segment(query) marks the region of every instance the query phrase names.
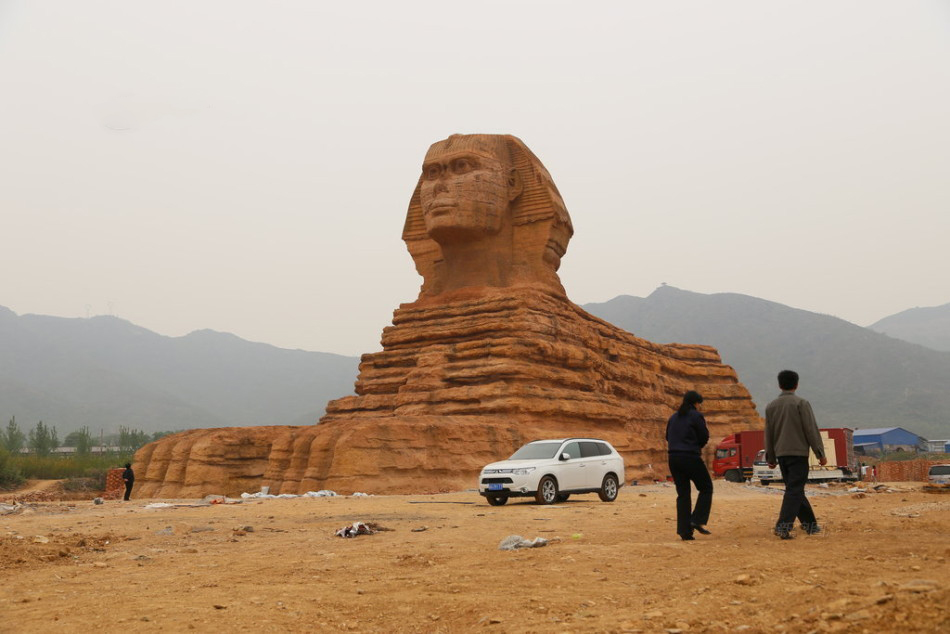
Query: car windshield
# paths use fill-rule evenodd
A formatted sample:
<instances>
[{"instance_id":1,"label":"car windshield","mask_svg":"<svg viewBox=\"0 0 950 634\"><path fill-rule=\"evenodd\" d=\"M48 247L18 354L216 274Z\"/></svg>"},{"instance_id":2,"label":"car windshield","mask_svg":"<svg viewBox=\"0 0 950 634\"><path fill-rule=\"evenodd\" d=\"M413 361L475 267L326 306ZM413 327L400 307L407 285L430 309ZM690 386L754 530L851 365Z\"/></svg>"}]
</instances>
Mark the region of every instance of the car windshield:
<instances>
[{"instance_id":1,"label":"car windshield","mask_svg":"<svg viewBox=\"0 0 950 634\"><path fill-rule=\"evenodd\" d=\"M930 475L950 475L950 465L938 465L930 467Z\"/></svg>"},{"instance_id":2,"label":"car windshield","mask_svg":"<svg viewBox=\"0 0 950 634\"><path fill-rule=\"evenodd\" d=\"M537 442L530 443L522 447L513 454L509 459L514 460L546 459L553 458L562 442Z\"/></svg>"}]
</instances>

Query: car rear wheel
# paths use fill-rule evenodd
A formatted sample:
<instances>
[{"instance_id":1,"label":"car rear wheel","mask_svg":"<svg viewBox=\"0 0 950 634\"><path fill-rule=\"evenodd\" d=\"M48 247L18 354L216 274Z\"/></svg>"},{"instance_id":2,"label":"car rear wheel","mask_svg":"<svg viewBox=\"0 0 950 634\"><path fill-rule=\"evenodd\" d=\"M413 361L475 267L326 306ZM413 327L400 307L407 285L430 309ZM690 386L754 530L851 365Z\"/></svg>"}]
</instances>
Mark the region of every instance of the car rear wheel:
<instances>
[{"instance_id":1,"label":"car rear wheel","mask_svg":"<svg viewBox=\"0 0 950 634\"><path fill-rule=\"evenodd\" d=\"M535 497L538 504L550 505L556 502L558 498L558 487L555 479L551 476L545 476L540 480Z\"/></svg>"},{"instance_id":2,"label":"car rear wheel","mask_svg":"<svg viewBox=\"0 0 950 634\"><path fill-rule=\"evenodd\" d=\"M619 491L619 484L616 476L609 474L603 478L602 486L598 492L601 501L607 502L611 502L615 500Z\"/></svg>"},{"instance_id":3,"label":"car rear wheel","mask_svg":"<svg viewBox=\"0 0 950 634\"><path fill-rule=\"evenodd\" d=\"M497 495L490 495L486 496L488 503L493 506L501 506L505 504L508 500L508 496L499 494Z\"/></svg>"}]
</instances>

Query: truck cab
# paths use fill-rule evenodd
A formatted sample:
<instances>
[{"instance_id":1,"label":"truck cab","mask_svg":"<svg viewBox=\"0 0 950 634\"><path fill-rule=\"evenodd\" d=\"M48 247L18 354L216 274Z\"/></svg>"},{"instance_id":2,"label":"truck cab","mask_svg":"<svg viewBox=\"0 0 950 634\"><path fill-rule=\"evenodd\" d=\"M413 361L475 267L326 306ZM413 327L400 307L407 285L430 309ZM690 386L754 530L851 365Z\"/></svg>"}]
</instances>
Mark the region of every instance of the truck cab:
<instances>
[{"instance_id":1,"label":"truck cab","mask_svg":"<svg viewBox=\"0 0 950 634\"><path fill-rule=\"evenodd\" d=\"M715 476L725 476L727 480L732 481L740 482L744 480L741 469L740 462L740 447L734 442L727 442L732 437L727 437L716 449L713 468Z\"/></svg>"}]
</instances>

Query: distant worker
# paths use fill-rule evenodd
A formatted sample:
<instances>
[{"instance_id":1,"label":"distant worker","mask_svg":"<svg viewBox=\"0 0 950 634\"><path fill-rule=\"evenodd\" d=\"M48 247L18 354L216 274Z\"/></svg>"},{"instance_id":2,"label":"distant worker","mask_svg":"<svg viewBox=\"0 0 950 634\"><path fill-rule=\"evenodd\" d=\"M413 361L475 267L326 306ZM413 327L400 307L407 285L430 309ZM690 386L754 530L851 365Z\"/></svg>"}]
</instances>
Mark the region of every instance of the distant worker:
<instances>
[{"instance_id":1,"label":"distant worker","mask_svg":"<svg viewBox=\"0 0 950 634\"><path fill-rule=\"evenodd\" d=\"M134 482L134 474L131 463L126 463L124 472L123 470L122 478L125 484L125 488L124 501L129 501Z\"/></svg>"},{"instance_id":2,"label":"distant worker","mask_svg":"<svg viewBox=\"0 0 950 634\"><path fill-rule=\"evenodd\" d=\"M676 489L677 533L684 541L694 540L693 530L705 535L711 534L705 527L710 516L713 488L712 481L701 455L702 448L708 443L709 434L705 419L696 407L704 400L698 392L690 390L686 392L678 409L668 421L666 432L669 466ZM696 486L698 493L695 509L691 509L691 482Z\"/></svg>"},{"instance_id":3,"label":"distant worker","mask_svg":"<svg viewBox=\"0 0 950 634\"><path fill-rule=\"evenodd\" d=\"M785 490L778 520L775 526L775 534L783 540L793 539L792 531L797 516L805 533L812 535L819 533L820 529L811 505L805 495L805 487L809 474L809 448L814 452L823 467L827 462L822 440L812 408L809 402L795 394L799 381L799 374L790 370L783 370L778 375L778 383L782 391L781 395L770 403L766 409L765 442L766 460L770 468L774 468L778 463L785 486Z\"/></svg>"}]
</instances>

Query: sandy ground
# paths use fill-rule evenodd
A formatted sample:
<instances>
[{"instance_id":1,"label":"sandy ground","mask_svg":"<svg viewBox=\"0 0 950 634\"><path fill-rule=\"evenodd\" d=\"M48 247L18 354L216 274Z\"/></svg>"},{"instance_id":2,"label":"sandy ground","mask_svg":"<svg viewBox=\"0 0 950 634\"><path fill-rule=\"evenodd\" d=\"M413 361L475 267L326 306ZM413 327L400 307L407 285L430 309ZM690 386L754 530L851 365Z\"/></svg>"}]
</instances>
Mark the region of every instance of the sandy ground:
<instances>
[{"instance_id":1,"label":"sandy ground","mask_svg":"<svg viewBox=\"0 0 950 634\"><path fill-rule=\"evenodd\" d=\"M781 541L770 534L780 500L780 490L717 481L710 535L682 543L673 527L674 490L663 484L624 487L616 503L601 503L595 495L578 496L549 508L514 499L505 507L490 507L474 492L432 495L249 500L239 504L196 506L197 501L164 501L182 506L144 508L156 500L110 501L98 506L89 501L32 502L0 517L0 632L295 632L318 631L411 632L897 632L950 632L950 529L950 495L923 493L917 484L900 483L896 491L855 495L842 488L809 488L824 534ZM391 529L350 539L335 537L334 531L359 519ZM544 548L500 551L497 545L509 535L551 540Z\"/></svg>"}]
</instances>

